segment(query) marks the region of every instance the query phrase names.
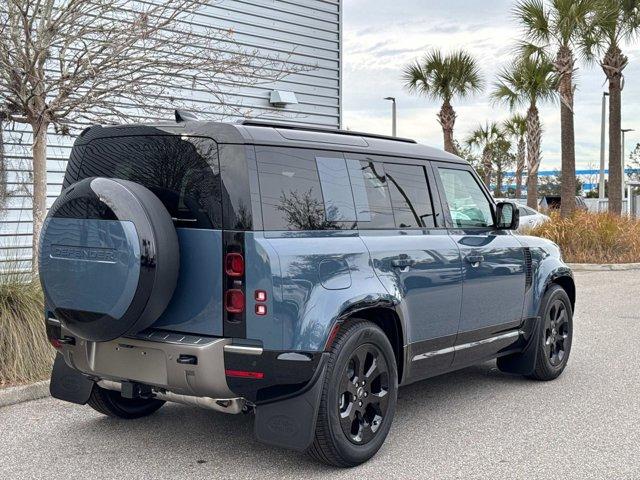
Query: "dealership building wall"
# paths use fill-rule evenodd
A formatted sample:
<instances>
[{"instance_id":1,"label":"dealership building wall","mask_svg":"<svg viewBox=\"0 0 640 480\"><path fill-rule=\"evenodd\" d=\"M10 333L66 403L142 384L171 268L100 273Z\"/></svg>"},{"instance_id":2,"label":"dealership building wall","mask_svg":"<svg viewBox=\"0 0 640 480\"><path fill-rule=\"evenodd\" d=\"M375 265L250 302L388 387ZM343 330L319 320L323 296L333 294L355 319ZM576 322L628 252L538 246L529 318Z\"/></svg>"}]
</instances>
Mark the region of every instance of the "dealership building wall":
<instances>
[{"instance_id":1,"label":"dealership building wall","mask_svg":"<svg viewBox=\"0 0 640 480\"><path fill-rule=\"evenodd\" d=\"M221 0L210 6L205 6L190 20L206 27L233 32L233 41L246 50L255 50L265 58L287 58L293 72L275 83L254 85L242 89L234 88L224 95L224 101L261 118L334 127L341 125L341 29L342 0ZM0 268L20 262L22 268L30 268L31 244L31 170L30 150L31 134L29 128L24 125L5 124L2 138L7 172L7 186L11 195L0 219ZM48 140L49 144L47 164L48 176L47 200L49 207L60 193L67 160L74 140L73 136L60 136L51 131ZM270 104L271 94L274 90L294 93L298 103L280 107ZM206 101L199 104L199 110L194 113L204 115L208 110ZM164 119L172 118L174 105L168 104ZM218 111L215 99L210 98L211 111ZM234 121L234 116L227 116L224 121ZM86 125L76 125L77 132Z\"/></svg>"}]
</instances>

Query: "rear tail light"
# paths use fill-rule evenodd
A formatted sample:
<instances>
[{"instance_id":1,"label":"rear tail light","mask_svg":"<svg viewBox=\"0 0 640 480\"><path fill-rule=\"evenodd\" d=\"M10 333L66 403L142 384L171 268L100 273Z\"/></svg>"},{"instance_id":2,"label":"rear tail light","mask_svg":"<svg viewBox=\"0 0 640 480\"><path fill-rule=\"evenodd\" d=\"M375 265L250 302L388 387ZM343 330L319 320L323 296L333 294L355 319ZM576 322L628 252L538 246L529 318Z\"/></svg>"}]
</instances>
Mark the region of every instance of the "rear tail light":
<instances>
[{"instance_id":1,"label":"rear tail light","mask_svg":"<svg viewBox=\"0 0 640 480\"><path fill-rule=\"evenodd\" d=\"M245 265L243 256L239 253L227 253L225 260L225 270L227 275L235 278L242 277L244 274Z\"/></svg>"},{"instance_id":2,"label":"rear tail light","mask_svg":"<svg viewBox=\"0 0 640 480\"><path fill-rule=\"evenodd\" d=\"M243 312L245 307L245 297L243 291L239 289L231 289L226 291L225 298L225 308L228 313L237 314Z\"/></svg>"},{"instance_id":3,"label":"rear tail light","mask_svg":"<svg viewBox=\"0 0 640 480\"><path fill-rule=\"evenodd\" d=\"M257 304L255 307L255 311L256 315L260 316L264 316L267 315L267 306L262 304Z\"/></svg>"},{"instance_id":4,"label":"rear tail light","mask_svg":"<svg viewBox=\"0 0 640 480\"><path fill-rule=\"evenodd\" d=\"M225 372L226 376L231 377L239 378L256 379L264 379L264 373L262 372L247 371L235 370L230 370L226 369Z\"/></svg>"},{"instance_id":5,"label":"rear tail light","mask_svg":"<svg viewBox=\"0 0 640 480\"><path fill-rule=\"evenodd\" d=\"M263 290L256 290L254 293L254 297L256 302L260 302L263 303L267 301L267 292Z\"/></svg>"},{"instance_id":6,"label":"rear tail light","mask_svg":"<svg viewBox=\"0 0 640 480\"><path fill-rule=\"evenodd\" d=\"M244 253L245 236L244 232L225 230L222 235L222 248L224 253L222 259L223 289L223 327L222 332L224 337L237 338L246 338L246 312L253 309L253 302L246 304L253 298L253 291L246 291L246 280L247 268Z\"/></svg>"}]
</instances>

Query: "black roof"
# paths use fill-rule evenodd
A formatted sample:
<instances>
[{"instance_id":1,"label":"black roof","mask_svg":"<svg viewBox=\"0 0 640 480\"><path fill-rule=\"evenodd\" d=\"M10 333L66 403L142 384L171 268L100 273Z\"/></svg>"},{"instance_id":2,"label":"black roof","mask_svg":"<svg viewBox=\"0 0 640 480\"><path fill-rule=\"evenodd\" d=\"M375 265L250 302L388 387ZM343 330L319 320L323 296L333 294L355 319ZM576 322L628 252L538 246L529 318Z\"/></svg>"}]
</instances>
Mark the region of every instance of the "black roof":
<instances>
[{"instance_id":1,"label":"black roof","mask_svg":"<svg viewBox=\"0 0 640 480\"><path fill-rule=\"evenodd\" d=\"M85 144L96 138L124 135L159 135L166 134L207 136L222 144L243 144L276 146L346 151L358 153L437 160L467 164L465 160L439 149L423 145L408 139L307 125L249 120L233 123L226 122L188 121L178 122L173 121L160 123L93 127L84 131L76 141L76 145Z\"/></svg>"}]
</instances>

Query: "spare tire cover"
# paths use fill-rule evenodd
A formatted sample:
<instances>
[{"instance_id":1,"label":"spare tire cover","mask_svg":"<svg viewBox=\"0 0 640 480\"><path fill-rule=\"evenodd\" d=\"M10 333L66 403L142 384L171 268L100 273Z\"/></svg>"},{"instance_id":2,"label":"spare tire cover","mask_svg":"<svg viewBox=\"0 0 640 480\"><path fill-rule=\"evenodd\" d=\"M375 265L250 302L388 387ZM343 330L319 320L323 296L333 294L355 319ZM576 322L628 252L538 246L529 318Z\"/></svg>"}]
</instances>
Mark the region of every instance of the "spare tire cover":
<instances>
[{"instance_id":1,"label":"spare tire cover","mask_svg":"<svg viewBox=\"0 0 640 480\"><path fill-rule=\"evenodd\" d=\"M81 338L93 341L107 341L138 332L152 325L166 308L176 287L179 264L179 251L177 234L170 216L163 204L151 191L141 185L125 180L96 177L83 180L67 188L54 203L44 223L40 240L39 270L47 307L67 330Z\"/></svg>"}]
</instances>

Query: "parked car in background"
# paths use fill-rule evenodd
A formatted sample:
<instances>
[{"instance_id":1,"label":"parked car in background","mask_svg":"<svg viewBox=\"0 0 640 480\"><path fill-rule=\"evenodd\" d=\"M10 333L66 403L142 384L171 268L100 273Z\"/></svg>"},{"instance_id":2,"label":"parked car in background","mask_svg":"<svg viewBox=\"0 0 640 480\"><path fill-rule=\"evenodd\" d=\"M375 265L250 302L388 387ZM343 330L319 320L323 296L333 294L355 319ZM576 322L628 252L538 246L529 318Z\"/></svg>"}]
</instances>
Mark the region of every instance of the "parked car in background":
<instances>
[{"instance_id":1,"label":"parked car in background","mask_svg":"<svg viewBox=\"0 0 640 480\"><path fill-rule=\"evenodd\" d=\"M517 231L524 232L532 229L537 226L542 224L550 220L550 217L535 210L527 206L518 204L518 209L520 213L520 225Z\"/></svg>"},{"instance_id":2,"label":"parked car in background","mask_svg":"<svg viewBox=\"0 0 640 480\"><path fill-rule=\"evenodd\" d=\"M474 169L459 157L403 139L254 121L235 124L193 121L89 128L76 139L60 195L51 208L42 232L39 271L45 295L47 335L57 351L50 387L53 397L88 406L105 415L130 420L153 414L168 400L233 414L253 414L255 437L262 442L309 453L315 459L340 467L353 467L371 458L385 442L396 410L398 387L495 358L499 370L545 381L556 379L566 367L572 343L572 316L576 295L572 273L552 241L514 233L519 223L518 207L512 202L495 202ZM229 444L241 454L248 444L232 437ZM546 398L553 393L540 387L538 393ZM162 429L160 421L142 425ZM405 417L398 428L408 428Z\"/></svg>"},{"instance_id":3,"label":"parked car in background","mask_svg":"<svg viewBox=\"0 0 640 480\"><path fill-rule=\"evenodd\" d=\"M548 195L542 197L539 203L541 209L545 209L549 210L556 209L560 209L561 203L561 196L557 195ZM578 210L587 211L589 210L584 198L580 196L575 196L576 207Z\"/></svg>"},{"instance_id":4,"label":"parked car in background","mask_svg":"<svg viewBox=\"0 0 640 480\"><path fill-rule=\"evenodd\" d=\"M513 201L517 205L520 217L520 224L518 228L518 232L525 232L529 231L535 227L544 223L550 220L549 216L539 212L534 209L529 207L521 202L520 200L496 199L496 201Z\"/></svg>"}]
</instances>

